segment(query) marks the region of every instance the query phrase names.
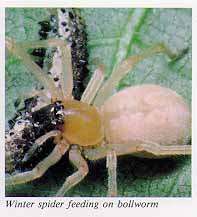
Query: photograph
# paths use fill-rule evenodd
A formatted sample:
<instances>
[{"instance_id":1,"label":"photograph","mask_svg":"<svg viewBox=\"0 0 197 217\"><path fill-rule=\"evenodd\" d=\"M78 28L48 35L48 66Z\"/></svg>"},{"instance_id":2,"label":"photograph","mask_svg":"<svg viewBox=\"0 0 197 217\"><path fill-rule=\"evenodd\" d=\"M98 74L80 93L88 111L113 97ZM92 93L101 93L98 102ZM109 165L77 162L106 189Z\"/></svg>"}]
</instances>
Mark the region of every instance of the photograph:
<instances>
[{"instance_id":1,"label":"photograph","mask_svg":"<svg viewBox=\"0 0 197 217\"><path fill-rule=\"evenodd\" d=\"M192 144L192 8L88 8L6 7L5 12L5 197L12 197L170 197L191 198L192 190L191 164Z\"/></svg>"}]
</instances>

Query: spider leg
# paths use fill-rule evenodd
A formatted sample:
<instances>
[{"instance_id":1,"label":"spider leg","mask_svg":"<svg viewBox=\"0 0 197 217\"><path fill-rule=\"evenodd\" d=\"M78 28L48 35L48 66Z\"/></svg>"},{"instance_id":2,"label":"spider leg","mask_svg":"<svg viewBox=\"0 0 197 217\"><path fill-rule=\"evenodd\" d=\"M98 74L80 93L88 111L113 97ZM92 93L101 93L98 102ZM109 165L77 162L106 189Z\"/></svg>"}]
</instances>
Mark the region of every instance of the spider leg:
<instances>
[{"instance_id":1,"label":"spider leg","mask_svg":"<svg viewBox=\"0 0 197 217\"><path fill-rule=\"evenodd\" d=\"M27 161L32 157L34 153L37 149L39 147L48 139L52 137L54 137L60 134L61 132L57 130L52 130L54 131L51 131L40 137L36 140L35 139L35 143L33 145L28 151L25 155L22 161L22 162L26 162Z\"/></svg>"},{"instance_id":2,"label":"spider leg","mask_svg":"<svg viewBox=\"0 0 197 217\"><path fill-rule=\"evenodd\" d=\"M27 93L25 93L20 97L24 99L35 97L36 97L36 96L41 98L44 102L50 104L51 102L51 100L43 90L39 90L33 89L33 90Z\"/></svg>"},{"instance_id":3,"label":"spider leg","mask_svg":"<svg viewBox=\"0 0 197 217\"><path fill-rule=\"evenodd\" d=\"M104 79L104 73L102 68L97 68L94 73L89 82L81 98L81 101L85 102L89 104L91 104L91 103L95 97L96 95L96 94L100 88L102 83Z\"/></svg>"},{"instance_id":4,"label":"spider leg","mask_svg":"<svg viewBox=\"0 0 197 217\"><path fill-rule=\"evenodd\" d=\"M36 101L36 105L31 108L31 111L34 112L38 110L51 103L51 99L45 90L38 90L34 89L29 92L25 93L24 93L19 97L16 99L19 100L19 105L20 103L20 102L25 101L27 99L28 99L32 98L37 97Z\"/></svg>"},{"instance_id":5,"label":"spider leg","mask_svg":"<svg viewBox=\"0 0 197 217\"><path fill-rule=\"evenodd\" d=\"M108 155L108 150L114 150L117 156L122 155L129 154L137 152L136 147L135 145L127 144L104 144L101 146L97 147L93 149L94 148L88 148L84 150L84 154L86 158L93 161L96 160L104 158Z\"/></svg>"},{"instance_id":6,"label":"spider leg","mask_svg":"<svg viewBox=\"0 0 197 217\"><path fill-rule=\"evenodd\" d=\"M67 178L63 185L59 190L56 195L58 197L64 196L67 191L77 184L87 175L88 171L89 171L88 166L86 162L82 156L80 151L76 146L72 146L69 152L69 158L72 163L78 170Z\"/></svg>"},{"instance_id":7,"label":"spider leg","mask_svg":"<svg viewBox=\"0 0 197 217\"><path fill-rule=\"evenodd\" d=\"M131 56L121 62L113 71L110 77L105 83L99 91L95 99L94 104L94 105L99 106L101 106L106 99L110 96L115 88L123 77L129 73L137 63L146 58L148 58L158 53L164 53L168 55L170 57L168 58L174 59L178 56L174 54L163 44L156 44L156 45L144 51L143 53ZM181 55L183 52L182 50Z\"/></svg>"},{"instance_id":8,"label":"spider leg","mask_svg":"<svg viewBox=\"0 0 197 217\"><path fill-rule=\"evenodd\" d=\"M117 179L116 181L117 176L116 172L117 168L117 157L115 152L114 150L112 151L107 152L107 165L106 165L108 169L108 194L106 194L110 197L118 196L117 195Z\"/></svg>"},{"instance_id":9,"label":"spider leg","mask_svg":"<svg viewBox=\"0 0 197 217\"><path fill-rule=\"evenodd\" d=\"M9 51L13 54L19 57L23 62L28 69L30 69L35 78L47 89L48 89L50 93L53 100L54 101L58 100L62 100L63 98L61 91L58 90L55 85L52 79L51 79L47 76L45 72L43 72L41 68L34 62L32 60L30 56L25 50L26 46L21 45L23 44L18 44L14 42L11 38L6 38L6 46L8 50ZM31 44L29 44L28 48L32 47L31 46Z\"/></svg>"},{"instance_id":10,"label":"spider leg","mask_svg":"<svg viewBox=\"0 0 197 217\"><path fill-rule=\"evenodd\" d=\"M70 45L66 44L66 43L64 40L56 38L54 38L52 39L45 40L39 41L35 41L28 43L20 43L20 47L21 45L24 49L31 48L50 47L57 47L62 57L62 66L61 85L64 97L67 98L72 98L73 82L72 60L71 55L71 50Z\"/></svg>"},{"instance_id":11,"label":"spider leg","mask_svg":"<svg viewBox=\"0 0 197 217\"><path fill-rule=\"evenodd\" d=\"M85 149L84 152L85 157L90 160L96 160L104 158L107 156L107 150L114 150L117 156L126 155L126 154L137 155L141 152L145 152L148 154L144 157L149 157L149 155L157 157L173 156L180 155L191 155L191 145L160 145L156 143L145 142L140 144L137 140L136 144L129 144L131 143L125 144L106 144L103 146L98 147L93 149ZM142 154L139 156L143 156Z\"/></svg>"},{"instance_id":12,"label":"spider leg","mask_svg":"<svg viewBox=\"0 0 197 217\"><path fill-rule=\"evenodd\" d=\"M169 156L184 155L191 155L191 149L192 151L191 145L161 145L154 143L144 143L146 144L141 144L137 146L137 152L146 152L152 154L157 157L165 157Z\"/></svg>"},{"instance_id":13,"label":"spider leg","mask_svg":"<svg viewBox=\"0 0 197 217\"><path fill-rule=\"evenodd\" d=\"M59 161L64 154L68 149L69 146L66 146L62 144L63 145L56 145L54 149L50 154L49 156L39 163L38 163L36 167L30 171L25 172L17 174L12 176L12 175L6 178L5 182L7 186L9 185L13 185L25 183L36 179L41 177L48 169L50 167Z\"/></svg>"}]
</instances>

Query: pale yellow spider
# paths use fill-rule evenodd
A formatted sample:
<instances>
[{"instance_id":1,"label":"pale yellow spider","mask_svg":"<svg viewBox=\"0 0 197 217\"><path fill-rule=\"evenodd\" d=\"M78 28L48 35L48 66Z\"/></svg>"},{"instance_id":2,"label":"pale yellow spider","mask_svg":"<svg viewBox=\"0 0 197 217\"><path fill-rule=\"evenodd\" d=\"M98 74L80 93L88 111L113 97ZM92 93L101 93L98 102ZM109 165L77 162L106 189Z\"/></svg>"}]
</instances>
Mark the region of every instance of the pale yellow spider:
<instances>
[{"instance_id":1,"label":"pale yellow spider","mask_svg":"<svg viewBox=\"0 0 197 217\"><path fill-rule=\"evenodd\" d=\"M171 58L176 56L162 44L158 44L148 49L143 53L129 57L118 65L108 80L103 85L104 77L104 73L101 66L95 71L80 101L74 100L72 95L73 81L70 47L63 41L59 39L51 39L44 41L39 41L28 43L22 43L16 44L12 39L6 38L6 47L12 53L21 58L26 67L30 69L36 78L50 93L50 98L51 102L61 101L64 108L64 124L61 131L52 131L38 139L39 146L50 137L53 137L56 145L51 154L42 161L33 169L29 171L10 176L6 178L6 185L14 185L29 182L42 176L48 168L59 161L66 151L69 151L69 158L72 163L78 170L66 179L64 183L55 196L64 196L66 192L82 180L88 174L88 166L85 159L95 160L107 157L108 179L108 196L117 196L116 172L117 162L117 156L122 155L129 154L141 157L156 158L164 157L174 155L191 155L191 145L186 145L191 135L191 113L189 108L182 97L172 90L167 88L156 85L146 84L127 88L111 96L112 92L121 79L140 61L155 54L163 52ZM49 77L32 61L30 56L26 53L25 49L30 48L49 47L58 47L61 51L62 58L64 63L62 63L61 89L57 88Z\"/></svg>"}]
</instances>

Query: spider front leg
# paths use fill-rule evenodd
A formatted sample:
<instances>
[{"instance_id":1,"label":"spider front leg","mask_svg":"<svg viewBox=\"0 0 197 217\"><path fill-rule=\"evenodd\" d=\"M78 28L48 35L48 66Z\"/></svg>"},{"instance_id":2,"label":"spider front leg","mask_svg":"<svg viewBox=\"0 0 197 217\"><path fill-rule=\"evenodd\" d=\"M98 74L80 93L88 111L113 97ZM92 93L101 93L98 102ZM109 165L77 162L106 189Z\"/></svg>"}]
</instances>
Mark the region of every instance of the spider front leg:
<instances>
[{"instance_id":1,"label":"spider front leg","mask_svg":"<svg viewBox=\"0 0 197 217\"><path fill-rule=\"evenodd\" d=\"M45 88L49 90L52 97L53 101L65 99L63 98L72 98L73 80L72 68L71 57L71 53L70 46L66 44L64 40L53 38L55 39L51 39L40 41L35 41L24 43L15 43L12 39L8 38L6 38L6 46L9 51L17 56L22 59L23 63L25 64L27 68L29 68L35 77ZM49 47L56 47L60 50L62 58L62 66L61 71L62 69L61 82L62 91L55 87L54 82L47 76L45 72L43 72L39 66L32 61L30 56L26 51L27 49L32 48L39 48L42 47L44 48Z\"/></svg>"},{"instance_id":2,"label":"spider front leg","mask_svg":"<svg viewBox=\"0 0 197 217\"><path fill-rule=\"evenodd\" d=\"M51 100L44 90L39 90L33 89L33 90L27 93L24 93L22 96L23 99L31 98L36 97L38 97L44 102L42 103L49 104L51 103Z\"/></svg>"},{"instance_id":3,"label":"spider front leg","mask_svg":"<svg viewBox=\"0 0 197 217\"><path fill-rule=\"evenodd\" d=\"M61 100L63 96L62 95L61 91L60 91L56 88L54 83L38 65L34 62L32 60L30 56L26 51L25 49L30 48L31 48L32 43L26 43L23 47L23 44L21 43L16 43L10 38L6 38L6 47L10 53L11 53L20 58L28 70L29 69L30 69L32 74L33 74L37 81L39 81L45 88L49 90L50 93L53 100L54 101L59 100L57 99ZM28 47L26 46L29 45Z\"/></svg>"},{"instance_id":4,"label":"spider front leg","mask_svg":"<svg viewBox=\"0 0 197 217\"><path fill-rule=\"evenodd\" d=\"M144 59L148 58L158 53L164 53L171 59L175 59L177 58L184 53L185 53L186 49L181 51L178 55L175 54L163 44L161 43L150 48L139 54L131 56L121 62L113 71L110 77L105 83L99 91L94 101L94 105L99 106L101 106L104 102L112 93L115 88L119 83L121 79L125 76L132 70L135 65Z\"/></svg>"},{"instance_id":5,"label":"spider front leg","mask_svg":"<svg viewBox=\"0 0 197 217\"><path fill-rule=\"evenodd\" d=\"M25 93L24 93L16 99L16 102L19 102L19 106L20 104L20 103L25 101L26 99L35 98L36 98L36 105L35 105L31 108L31 112L34 112L39 110L45 106L49 105L50 103L51 105L51 99L49 95L46 90L39 90L33 89L32 91Z\"/></svg>"},{"instance_id":6,"label":"spider front leg","mask_svg":"<svg viewBox=\"0 0 197 217\"><path fill-rule=\"evenodd\" d=\"M71 54L71 50L70 45L67 44L64 40L56 38L53 38L51 39L39 41L36 41L28 43L23 43L19 44L25 49L30 48L36 48L45 47L43 48L50 47L57 47L59 50L61 56L62 68L59 70L62 72L61 79L61 85L64 97L67 98L72 98L73 82L73 74L72 67Z\"/></svg>"},{"instance_id":7,"label":"spider front leg","mask_svg":"<svg viewBox=\"0 0 197 217\"><path fill-rule=\"evenodd\" d=\"M49 156L39 163L38 163L36 167L30 171L25 172L17 174L12 176L12 175L6 178L6 181L5 179L6 186L20 184L28 182L36 179L41 177L48 169L50 167L59 161L64 154L68 149L69 146L64 145L66 144L62 144L60 145L56 145L54 149Z\"/></svg>"},{"instance_id":8,"label":"spider front leg","mask_svg":"<svg viewBox=\"0 0 197 217\"><path fill-rule=\"evenodd\" d=\"M74 166L78 169L77 171L67 178L63 185L57 193L56 196L59 197L63 197L67 191L77 184L87 175L89 170L86 162L82 156L80 151L78 147L76 146L72 146L69 152L69 159Z\"/></svg>"}]
</instances>

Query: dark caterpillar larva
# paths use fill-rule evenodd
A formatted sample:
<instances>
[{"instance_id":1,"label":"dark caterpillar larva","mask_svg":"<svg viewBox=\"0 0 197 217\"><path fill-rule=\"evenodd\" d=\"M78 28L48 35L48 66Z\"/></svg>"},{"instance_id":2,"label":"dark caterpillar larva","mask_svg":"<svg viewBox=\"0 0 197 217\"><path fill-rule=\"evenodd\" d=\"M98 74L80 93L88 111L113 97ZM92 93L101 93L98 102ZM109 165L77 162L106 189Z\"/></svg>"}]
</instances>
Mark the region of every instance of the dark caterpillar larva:
<instances>
[{"instance_id":1,"label":"dark caterpillar larva","mask_svg":"<svg viewBox=\"0 0 197 217\"><path fill-rule=\"evenodd\" d=\"M36 151L32 159L28 162L23 162L24 155L32 146L37 138L52 130L58 129L58 128L62 123L62 116L57 112L61 110L61 105L59 102L47 105L42 103L39 97L32 97L25 100L23 108L17 109L20 103L20 99L16 100L15 105L17 112L13 119L8 121L10 130L6 131L6 172L8 173L24 171L33 168L40 159L46 157L51 151L54 146L52 138L46 141L47 144L42 146L39 150ZM49 38L56 37L62 38L62 40L66 40L71 47L72 62L74 82L73 94L76 99L80 99L82 93L84 89L83 80L88 75L87 64L87 36L85 30L85 25L79 14L79 10L73 9L64 9L62 8L57 10L53 10L49 20L40 21L38 24L40 25L40 29L38 33L41 41ZM59 72L58 67L53 66L55 55L58 49L50 48L38 48L29 50L29 52L36 63L53 78L54 82L59 86Z\"/></svg>"}]
</instances>

